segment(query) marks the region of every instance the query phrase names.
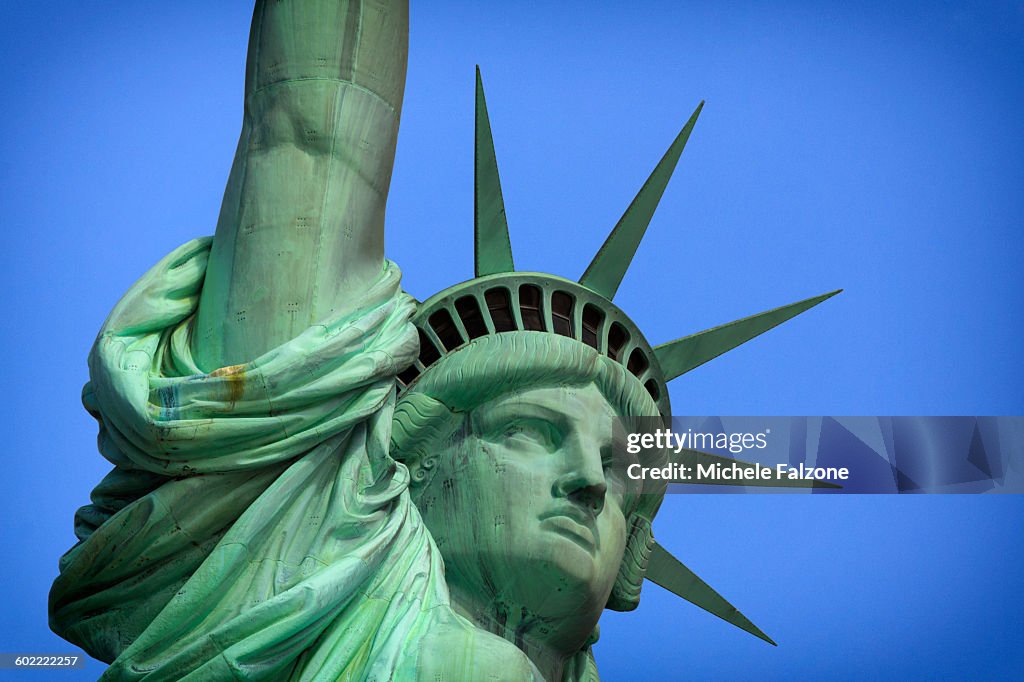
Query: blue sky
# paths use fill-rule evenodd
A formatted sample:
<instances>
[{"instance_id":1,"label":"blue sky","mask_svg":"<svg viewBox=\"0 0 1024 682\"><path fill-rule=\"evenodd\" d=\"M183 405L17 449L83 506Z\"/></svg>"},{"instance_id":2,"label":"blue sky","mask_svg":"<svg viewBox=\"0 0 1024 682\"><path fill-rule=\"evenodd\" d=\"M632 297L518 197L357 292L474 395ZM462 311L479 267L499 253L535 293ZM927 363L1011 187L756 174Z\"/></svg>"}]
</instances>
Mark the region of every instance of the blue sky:
<instances>
[{"instance_id":1,"label":"blue sky","mask_svg":"<svg viewBox=\"0 0 1024 682\"><path fill-rule=\"evenodd\" d=\"M482 66L517 266L577 278L697 103L708 102L616 301L656 343L833 289L844 294L672 384L676 414L959 415L1024 413L1024 363L1019 344L1024 320L1024 135L1024 4L913 3L642 3L642 11L611 3L563 2L554 7L442 1L413 4L406 99L388 215L388 255L404 269L406 288L420 299L471 275L473 66ZM0 216L6 247L1 417L8 433L0 651L69 651L46 627L45 598L59 556L72 544L72 514L108 467L95 451L95 425L78 403L88 349L105 315L130 283L176 244L212 232L240 124L244 57L250 3L184 1L165 6L121 1L0 5L0 60L6 83L0 98ZM781 643L774 649L648 585L639 611L607 617L597 654L604 680L767 677L772 679L997 677L1019 670L1024 631L1019 614L1024 502L1020 497L826 497L704 495L669 497L654 527L659 539Z\"/></svg>"}]
</instances>

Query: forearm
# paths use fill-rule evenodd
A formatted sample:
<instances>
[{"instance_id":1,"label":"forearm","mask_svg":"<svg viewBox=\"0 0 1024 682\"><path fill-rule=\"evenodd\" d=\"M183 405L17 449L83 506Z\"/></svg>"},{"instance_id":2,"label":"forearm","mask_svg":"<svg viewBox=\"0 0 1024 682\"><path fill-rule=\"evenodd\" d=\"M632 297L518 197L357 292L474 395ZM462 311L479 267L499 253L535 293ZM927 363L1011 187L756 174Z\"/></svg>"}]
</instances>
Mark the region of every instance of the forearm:
<instances>
[{"instance_id":1,"label":"forearm","mask_svg":"<svg viewBox=\"0 0 1024 682\"><path fill-rule=\"evenodd\" d=\"M361 295L380 273L382 265L384 209L391 175L405 78L408 14L405 0L356 1L328 0L257 0L247 59L244 124L219 218L193 342L195 356L203 370L242 363L291 338L316 321L357 306Z\"/></svg>"}]
</instances>

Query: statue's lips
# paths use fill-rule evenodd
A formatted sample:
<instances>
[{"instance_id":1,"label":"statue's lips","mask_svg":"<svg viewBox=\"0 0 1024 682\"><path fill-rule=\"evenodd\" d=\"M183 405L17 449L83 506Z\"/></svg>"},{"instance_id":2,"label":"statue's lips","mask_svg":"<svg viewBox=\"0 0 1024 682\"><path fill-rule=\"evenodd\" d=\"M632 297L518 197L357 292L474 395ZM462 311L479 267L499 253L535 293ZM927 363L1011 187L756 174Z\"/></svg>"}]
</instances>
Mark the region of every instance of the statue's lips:
<instances>
[{"instance_id":1,"label":"statue's lips","mask_svg":"<svg viewBox=\"0 0 1024 682\"><path fill-rule=\"evenodd\" d=\"M542 525L554 532L575 542L589 553L594 553L597 547L597 537L593 526L594 520L583 513L572 510L562 510L544 514L540 518Z\"/></svg>"}]
</instances>

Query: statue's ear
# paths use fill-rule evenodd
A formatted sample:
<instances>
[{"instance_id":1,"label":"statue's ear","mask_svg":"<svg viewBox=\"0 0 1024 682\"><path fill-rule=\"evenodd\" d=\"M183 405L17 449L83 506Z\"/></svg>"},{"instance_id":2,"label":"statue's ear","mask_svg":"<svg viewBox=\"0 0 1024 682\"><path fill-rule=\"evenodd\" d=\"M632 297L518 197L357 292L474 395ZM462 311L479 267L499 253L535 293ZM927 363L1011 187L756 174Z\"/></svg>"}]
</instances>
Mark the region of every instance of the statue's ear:
<instances>
[{"instance_id":1,"label":"statue's ear","mask_svg":"<svg viewBox=\"0 0 1024 682\"><path fill-rule=\"evenodd\" d=\"M396 406L392 420L390 455L396 460L404 464L410 471L410 485L414 499L430 480L440 453L444 451L444 441L457 435L465 420L464 415L455 413L440 401L421 393L411 393L400 398Z\"/></svg>"},{"instance_id":2,"label":"statue's ear","mask_svg":"<svg viewBox=\"0 0 1024 682\"><path fill-rule=\"evenodd\" d=\"M633 611L639 604L642 585L654 544L651 522L639 515L633 515L622 562L606 607L611 610L622 611Z\"/></svg>"}]
</instances>

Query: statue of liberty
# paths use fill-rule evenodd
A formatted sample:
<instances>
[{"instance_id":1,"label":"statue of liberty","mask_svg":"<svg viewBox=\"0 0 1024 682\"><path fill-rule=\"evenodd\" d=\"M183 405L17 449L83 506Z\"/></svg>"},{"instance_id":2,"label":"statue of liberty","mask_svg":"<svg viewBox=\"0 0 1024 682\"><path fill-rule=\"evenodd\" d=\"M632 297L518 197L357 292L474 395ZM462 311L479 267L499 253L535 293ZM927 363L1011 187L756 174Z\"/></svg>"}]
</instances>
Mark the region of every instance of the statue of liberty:
<instances>
[{"instance_id":1,"label":"statue of liberty","mask_svg":"<svg viewBox=\"0 0 1024 682\"><path fill-rule=\"evenodd\" d=\"M477 78L475 209L475 277L420 303L401 291L399 269L383 257L384 215L404 90L409 15L404 0L256 0L247 59L243 126L214 237L185 243L145 274L113 309L92 348L83 402L99 422L99 450L114 466L74 518L78 543L63 558L49 599L54 631L110 665L103 680L598 680L592 649L603 609L635 609L645 576L765 640L769 638L655 542L650 528L666 488L639 490L616 469L615 420L668 419L670 408L666 382L824 300L824 295L654 347L612 300L696 121L698 106L578 282L547 274L515 272L482 85Z\"/></svg>"}]
</instances>

